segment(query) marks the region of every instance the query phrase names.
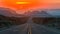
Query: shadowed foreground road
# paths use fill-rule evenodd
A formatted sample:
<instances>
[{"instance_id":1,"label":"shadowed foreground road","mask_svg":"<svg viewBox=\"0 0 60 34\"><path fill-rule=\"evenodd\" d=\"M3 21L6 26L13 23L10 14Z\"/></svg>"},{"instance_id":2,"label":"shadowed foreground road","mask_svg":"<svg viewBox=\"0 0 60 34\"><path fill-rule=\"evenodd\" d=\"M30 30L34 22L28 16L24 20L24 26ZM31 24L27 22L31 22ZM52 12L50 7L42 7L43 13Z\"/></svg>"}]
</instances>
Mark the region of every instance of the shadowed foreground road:
<instances>
[{"instance_id":1,"label":"shadowed foreground road","mask_svg":"<svg viewBox=\"0 0 60 34\"><path fill-rule=\"evenodd\" d=\"M0 34L27 34L27 26L28 28L27 24L23 24L23 25L14 26L8 29L0 31Z\"/></svg>"},{"instance_id":2,"label":"shadowed foreground road","mask_svg":"<svg viewBox=\"0 0 60 34\"><path fill-rule=\"evenodd\" d=\"M29 19L26 24L18 25L19 26L14 26L8 29L0 31L0 34L60 34L60 33L50 30L49 29L44 27L41 25L36 24L32 22L32 18L29 18Z\"/></svg>"},{"instance_id":3,"label":"shadowed foreground road","mask_svg":"<svg viewBox=\"0 0 60 34\"><path fill-rule=\"evenodd\" d=\"M56 30L49 29L42 25L36 24L32 22L32 17L31 17L28 22L30 27L29 30L30 34L60 34L60 32L54 31Z\"/></svg>"},{"instance_id":4,"label":"shadowed foreground road","mask_svg":"<svg viewBox=\"0 0 60 34\"><path fill-rule=\"evenodd\" d=\"M32 24L32 34L60 34L60 33L56 32L44 27L41 25L36 24Z\"/></svg>"}]
</instances>

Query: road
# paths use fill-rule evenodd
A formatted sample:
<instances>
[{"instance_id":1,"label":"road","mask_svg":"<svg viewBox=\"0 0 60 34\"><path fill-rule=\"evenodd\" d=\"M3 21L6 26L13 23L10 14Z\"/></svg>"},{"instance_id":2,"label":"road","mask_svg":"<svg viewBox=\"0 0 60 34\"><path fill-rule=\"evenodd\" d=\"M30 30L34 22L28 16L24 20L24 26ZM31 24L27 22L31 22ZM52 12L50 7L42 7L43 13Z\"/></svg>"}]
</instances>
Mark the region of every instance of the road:
<instances>
[{"instance_id":1,"label":"road","mask_svg":"<svg viewBox=\"0 0 60 34\"><path fill-rule=\"evenodd\" d=\"M0 31L0 34L27 34L27 26L28 28L27 22L26 24L14 26L5 30Z\"/></svg>"},{"instance_id":2,"label":"road","mask_svg":"<svg viewBox=\"0 0 60 34\"><path fill-rule=\"evenodd\" d=\"M60 34L60 32L58 32L54 30L54 31L45 27L45 26L34 23L33 24L32 18L33 17L29 18L28 22L26 23L28 23L30 28L29 27L29 31L30 33L28 34Z\"/></svg>"},{"instance_id":3,"label":"road","mask_svg":"<svg viewBox=\"0 0 60 34\"><path fill-rule=\"evenodd\" d=\"M58 33L54 31L50 30L47 28L45 28L41 25L36 24L32 22L32 18L28 18L30 19L27 21L27 23L20 25L14 26L8 29L0 31L0 34L60 34L60 33Z\"/></svg>"},{"instance_id":4,"label":"road","mask_svg":"<svg viewBox=\"0 0 60 34\"><path fill-rule=\"evenodd\" d=\"M49 29L44 27L41 25L36 24L32 24L32 34L60 34L60 33L58 33Z\"/></svg>"}]
</instances>

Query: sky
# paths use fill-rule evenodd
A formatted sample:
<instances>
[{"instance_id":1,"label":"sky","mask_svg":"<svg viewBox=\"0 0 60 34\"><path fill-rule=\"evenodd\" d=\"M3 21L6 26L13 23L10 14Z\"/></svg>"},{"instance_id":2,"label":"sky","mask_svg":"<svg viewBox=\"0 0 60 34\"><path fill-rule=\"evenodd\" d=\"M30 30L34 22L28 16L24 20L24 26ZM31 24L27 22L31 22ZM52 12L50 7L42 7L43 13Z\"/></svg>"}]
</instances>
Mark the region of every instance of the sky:
<instances>
[{"instance_id":1,"label":"sky","mask_svg":"<svg viewBox=\"0 0 60 34\"><path fill-rule=\"evenodd\" d=\"M15 11L18 13L26 11L24 10L36 9L60 9L60 0L0 0L0 7L7 7L12 9L19 10L19 11ZM22 2L22 3L16 3L17 2ZM23 3L24 2L26 2L28 3ZM21 10L22 11L20 11L20 10Z\"/></svg>"}]
</instances>

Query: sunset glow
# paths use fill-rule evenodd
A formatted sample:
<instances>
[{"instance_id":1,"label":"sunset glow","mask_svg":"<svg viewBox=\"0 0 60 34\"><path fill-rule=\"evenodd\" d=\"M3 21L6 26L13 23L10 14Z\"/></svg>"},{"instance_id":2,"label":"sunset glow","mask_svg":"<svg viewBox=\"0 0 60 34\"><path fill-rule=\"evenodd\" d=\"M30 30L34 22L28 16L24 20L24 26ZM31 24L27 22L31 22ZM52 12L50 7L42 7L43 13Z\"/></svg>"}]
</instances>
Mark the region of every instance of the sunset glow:
<instances>
[{"instance_id":1,"label":"sunset glow","mask_svg":"<svg viewBox=\"0 0 60 34\"><path fill-rule=\"evenodd\" d=\"M43 8L47 9L45 8L49 9L60 8L60 0L0 0L0 6L5 7L14 8L12 9L20 10L24 10L35 9L40 9L38 8L43 9ZM19 12L20 11L16 12L19 13ZM23 12L25 11L21 11Z\"/></svg>"},{"instance_id":2,"label":"sunset glow","mask_svg":"<svg viewBox=\"0 0 60 34\"><path fill-rule=\"evenodd\" d=\"M29 4L29 2L16 2L16 4Z\"/></svg>"}]
</instances>

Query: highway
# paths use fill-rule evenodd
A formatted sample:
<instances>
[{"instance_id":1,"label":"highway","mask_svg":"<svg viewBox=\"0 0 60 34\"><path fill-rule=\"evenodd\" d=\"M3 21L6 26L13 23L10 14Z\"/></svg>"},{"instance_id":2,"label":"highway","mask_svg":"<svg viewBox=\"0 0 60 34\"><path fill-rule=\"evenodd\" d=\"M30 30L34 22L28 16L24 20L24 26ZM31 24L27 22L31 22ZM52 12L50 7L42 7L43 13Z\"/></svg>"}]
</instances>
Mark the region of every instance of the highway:
<instances>
[{"instance_id":1,"label":"highway","mask_svg":"<svg viewBox=\"0 0 60 34\"><path fill-rule=\"evenodd\" d=\"M0 31L0 34L27 34L27 26L28 28L27 24L22 24L24 25L19 25L11 27L7 29Z\"/></svg>"},{"instance_id":2,"label":"highway","mask_svg":"<svg viewBox=\"0 0 60 34\"><path fill-rule=\"evenodd\" d=\"M32 22L32 18L28 18L30 19L27 21L27 23L20 25L14 26L10 28L0 31L0 34L60 34L60 33L50 30L49 29L44 27L41 25L36 24Z\"/></svg>"},{"instance_id":3,"label":"highway","mask_svg":"<svg viewBox=\"0 0 60 34\"><path fill-rule=\"evenodd\" d=\"M33 24L32 18L33 17L29 18L28 22L27 22L29 25L29 34L60 34L60 32L58 32L52 29L49 29L46 27L45 26L34 23Z\"/></svg>"},{"instance_id":4,"label":"highway","mask_svg":"<svg viewBox=\"0 0 60 34\"><path fill-rule=\"evenodd\" d=\"M32 24L32 34L60 34L60 33L54 31L45 27L41 25L36 24Z\"/></svg>"}]
</instances>

